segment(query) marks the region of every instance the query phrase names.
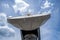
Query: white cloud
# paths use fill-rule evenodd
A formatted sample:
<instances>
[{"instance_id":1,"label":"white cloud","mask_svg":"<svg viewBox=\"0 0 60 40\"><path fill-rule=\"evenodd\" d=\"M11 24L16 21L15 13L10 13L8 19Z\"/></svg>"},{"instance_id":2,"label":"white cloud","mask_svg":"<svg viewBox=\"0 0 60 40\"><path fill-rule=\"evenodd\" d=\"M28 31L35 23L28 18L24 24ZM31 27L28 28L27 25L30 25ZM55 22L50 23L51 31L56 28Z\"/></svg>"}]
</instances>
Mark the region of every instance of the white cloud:
<instances>
[{"instance_id":1,"label":"white cloud","mask_svg":"<svg viewBox=\"0 0 60 40\"><path fill-rule=\"evenodd\" d=\"M15 31L11 28L8 27L7 23L7 19L6 14L2 13L0 13L0 36L10 37L14 35Z\"/></svg>"},{"instance_id":2,"label":"white cloud","mask_svg":"<svg viewBox=\"0 0 60 40\"><path fill-rule=\"evenodd\" d=\"M41 6L42 9L48 8L52 6L53 6L53 4L49 2L48 1L49 0L45 0L47 1L42 5L44 6Z\"/></svg>"},{"instance_id":3,"label":"white cloud","mask_svg":"<svg viewBox=\"0 0 60 40\"><path fill-rule=\"evenodd\" d=\"M22 0L15 0L15 3L17 4L13 5L13 7L16 13L19 9L20 11L21 12L22 12L30 5Z\"/></svg>"},{"instance_id":4,"label":"white cloud","mask_svg":"<svg viewBox=\"0 0 60 40\"><path fill-rule=\"evenodd\" d=\"M6 26L7 24L7 17L5 13L0 13L0 26Z\"/></svg>"},{"instance_id":5,"label":"white cloud","mask_svg":"<svg viewBox=\"0 0 60 40\"><path fill-rule=\"evenodd\" d=\"M23 0L15 0L16 3L21 3L19 2Z\"/></svg>"},{"instance_id":6,"label":"white cloud","mask_svg":"<svg viewBox=\"0 0 60 40\"><path fill-rule=\"evenodd\" d=\"M7 27L0 27L0 36L7 37L11 37L15 35L15 31L11 28Z\"/></svg>"},{"instance_id":7,"label":"white cloud","mask_svg":"<svg viewBox=\"0 0 60 40\"><path fill-rule=\"evenodd\" d=\"M4 13L0 13L0 16L4 16L6 19L6 14Z\"/></svg>"}]
</instances>

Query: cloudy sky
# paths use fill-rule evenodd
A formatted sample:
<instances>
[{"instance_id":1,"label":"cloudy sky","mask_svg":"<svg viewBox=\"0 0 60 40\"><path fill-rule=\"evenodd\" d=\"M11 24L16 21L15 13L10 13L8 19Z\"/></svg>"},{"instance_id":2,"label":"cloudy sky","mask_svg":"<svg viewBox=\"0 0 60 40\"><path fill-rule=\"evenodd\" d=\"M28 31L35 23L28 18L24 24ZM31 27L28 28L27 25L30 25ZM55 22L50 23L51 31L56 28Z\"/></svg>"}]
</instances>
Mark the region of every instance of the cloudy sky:
<instances>
[{"instance_id":1,"label":"cloudy sky","mask_svg":"<svg viewBox=\"0 0 60 40\"><path fill-rule=\"evenodd\" d=\"M22 16L27 14L28 12L32 14L32 15L44 13L47 14L45 13L50 13L51 15L50 19L43 25L40 27L41 36L41 40L60 40L60 0L0 0L0 13L5 13L6 16L7 14L7 17L16 16ZM0 25L0 40L21 40L20 30L19 29L14 27L13 25L6 22L7 24L7 28L6 26L2 27ZM1 15L2 14L0 14L0 15ZM4 16L4 15L3 14L3 16ZM0 19L1 19L1 18L0 17ZM3 18L2 17L2 19L3 19Z\"/></svg>"}]
</instances>

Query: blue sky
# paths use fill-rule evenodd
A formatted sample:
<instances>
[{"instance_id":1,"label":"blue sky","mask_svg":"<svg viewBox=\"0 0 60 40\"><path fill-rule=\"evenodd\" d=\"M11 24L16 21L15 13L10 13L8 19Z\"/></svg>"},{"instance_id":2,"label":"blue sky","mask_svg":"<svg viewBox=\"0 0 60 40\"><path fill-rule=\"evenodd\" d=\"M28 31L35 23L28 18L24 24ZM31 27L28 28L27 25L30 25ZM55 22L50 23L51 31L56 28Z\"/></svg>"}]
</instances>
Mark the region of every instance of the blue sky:
<instances>
[{"instance_id":1,"label":"blue sky","mask_svg":"<svg viewBox=\"0 0 60 40\"><path fill-rule=\"evenodd\" d=\"M41 31L41 40L60 40L60 0L0 0L0 13L5 13L7 15L7 17L10 17L10 16L23 16L23 15L26 15L27 12L30 12L32 15L35 15L35 14L40 14L40 13L51 13L51 16L50 19L43 25L40 28L41 30L40 31ZM2 27L0 27L0 30L2 30L0 31L0 40L21 40L20 31L18 28L16 28L11 24L8 23L8 27L7 28L2 28ZM15 31L13 32L10 31L11 29ZM7 33L8 35L6 35ZM12 37L11 35L13 35ZM5 30L7 30L5 31ZM8 32L8 33L7 32Z\"/></svg>"}]
</instances>

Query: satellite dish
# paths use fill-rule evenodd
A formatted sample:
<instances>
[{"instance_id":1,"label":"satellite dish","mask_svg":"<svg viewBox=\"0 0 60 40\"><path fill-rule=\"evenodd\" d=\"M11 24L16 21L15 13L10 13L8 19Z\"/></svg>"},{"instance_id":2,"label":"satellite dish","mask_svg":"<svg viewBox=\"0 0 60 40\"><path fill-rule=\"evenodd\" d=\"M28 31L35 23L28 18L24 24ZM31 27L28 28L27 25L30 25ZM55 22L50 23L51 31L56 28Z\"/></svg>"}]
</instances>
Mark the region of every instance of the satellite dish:
<instances>
[{"instance_id":1,"label":"satellite dish","mask_svg":"<svg viewBox=\"0 0 60 40\"><path fill-rule=\"evenodd\" d=\"M42 25L50 18L50 14L48 13L45 14L33 15L19 16L17 17L8 17L8 22L12 24L16 27L21 29L22 30L33 30L38 28Z\"/></svg>"}]
</instances>

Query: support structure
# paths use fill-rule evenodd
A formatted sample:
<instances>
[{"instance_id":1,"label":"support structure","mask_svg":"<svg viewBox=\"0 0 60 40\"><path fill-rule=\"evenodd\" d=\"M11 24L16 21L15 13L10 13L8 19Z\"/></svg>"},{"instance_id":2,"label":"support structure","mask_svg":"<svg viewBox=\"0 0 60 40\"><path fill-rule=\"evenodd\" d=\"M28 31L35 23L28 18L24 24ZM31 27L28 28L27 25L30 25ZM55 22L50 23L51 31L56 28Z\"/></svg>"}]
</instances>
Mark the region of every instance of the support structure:
<instances>
[{"instance_id":1,"label":"support structure","mask_svg":"<svg viewBox=\"0 0 60 40\"><path fill-rule=\"evenodd\" d=\"M38 27L37 29L29 31L21 30L20 30L22 35L21 35L23 40L40 40L40 29ZM39 37L39 38L38 39L38 37Z\"/></svg>"},{"instance_id":2,"label":"support structure","mask_svg":"<svg viewBox=\"0 0 60 40\"><path fill-rule=\"evenodd\" d=\"M10 17L8 18L8 22L15 26L16 27L22 30L20 30L21 32L21 34L22 40L40 40L40 31L39 27L45 23L50 17L50 14L48 12L47 14L43 14L35 15L24 16L16 17Z\"/></svg>"}]
</instances>

